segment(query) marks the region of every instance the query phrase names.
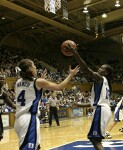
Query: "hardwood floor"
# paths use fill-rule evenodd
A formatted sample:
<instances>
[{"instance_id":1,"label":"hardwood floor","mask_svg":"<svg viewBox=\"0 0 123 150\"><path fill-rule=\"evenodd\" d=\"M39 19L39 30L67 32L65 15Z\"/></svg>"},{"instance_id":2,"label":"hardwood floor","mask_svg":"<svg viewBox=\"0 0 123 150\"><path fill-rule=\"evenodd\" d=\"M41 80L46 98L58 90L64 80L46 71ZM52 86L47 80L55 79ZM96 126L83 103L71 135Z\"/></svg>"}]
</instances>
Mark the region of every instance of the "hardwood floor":
<instances>
[{"instance_id":1,"label":"hardwood floor","mask_svg":"<svg viewBox=\"0 0 123 150\"><path fill-rule=\"evenodd\" d=\"M90 124L91 120L91 116L87 117L83 117L79 118L69 119L60 120L60 126L56 126L56 124L57 123L53 122L53 126L49 128L48 124L45 124L41 125L41 150L48 150L55 147L68 143L79 140L87 140L87 134ZM4 138L0 143L0 150L18 150L18 138L14 130L15 129L7 129L9 130L4 130ZM118 139L121 140L123 139L123 133L119 132L119 127L120 129L123 124L123 122L119 122L121 123L117 123L117 125L111 130L112 140ZM112 117L112 119L111 122L113 119ZM109 126L111 123L110 121L110 123Z\"/></svg>"}]
</instances>

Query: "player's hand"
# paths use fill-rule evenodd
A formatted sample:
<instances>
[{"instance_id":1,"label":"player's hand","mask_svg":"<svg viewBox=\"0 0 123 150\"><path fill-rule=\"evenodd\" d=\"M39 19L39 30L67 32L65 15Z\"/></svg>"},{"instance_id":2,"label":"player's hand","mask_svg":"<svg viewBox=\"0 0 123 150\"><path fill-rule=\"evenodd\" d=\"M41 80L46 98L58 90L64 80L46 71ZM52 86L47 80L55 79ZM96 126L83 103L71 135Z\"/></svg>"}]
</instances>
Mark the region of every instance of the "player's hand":
<instances>
[{"instance_id":1,"label":"player's hand","mask_svg":"<svg viewBox=\"0 0 123 150\"><path fill-rule=\"evenodd\" d=\"M79 72L80 68L78 65L73 69L72 70L70 65L69 68L69 74L71 74L73 76L77 74Z\"/></svg>"},{"instance_id":2,"label":"player's hand","mask_svg":"<svg viewBox=\"0 0 123 150\"><path fill-rule=\"evenodd\" d=\"M42 78L46 79L47 77L47 72L46 67L41 75L41 79Z\"/></svg>"},{"instance_id":3,"label":"player's hand","mask_svg":"<svg viewBox=\"0 0 123 150\"><path fill-rule=\"evenodd\" d=\"M77 52L78 47L78 43L76 47L77 48L73 48L68 42L68 45L65 46L65 50L66 49L72 52L73 54Z\"/></svg>"}]
</instances>

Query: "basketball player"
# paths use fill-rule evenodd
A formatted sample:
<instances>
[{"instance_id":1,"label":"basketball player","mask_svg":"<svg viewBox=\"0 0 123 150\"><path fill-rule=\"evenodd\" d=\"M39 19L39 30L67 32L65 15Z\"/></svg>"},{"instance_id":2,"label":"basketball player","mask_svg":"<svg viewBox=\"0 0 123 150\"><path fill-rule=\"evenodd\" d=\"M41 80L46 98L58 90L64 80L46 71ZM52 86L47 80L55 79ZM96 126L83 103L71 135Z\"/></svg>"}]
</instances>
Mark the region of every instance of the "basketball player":
<instances>
[{"instance_id":1,"label":"basketball player","mask_svg":"<svg viewBox=\"0 0 123 150\"><path fill-rule=\"evenodd\" d=\"M118 122L123 121L123 96L120 101L118 103L115 109L114 121L113 122L109 127L105 135L105 138L110 139L113 137L110 135L110 132L113 128ZM122 131L122 130L119 129L119 131L123 132ZM122 128L121 127L121 129L122 129Z\"/></svg>"},{"instance_id":2,"label":"basketball player","mask_svg":"<svg viewBox=\"0 0 123 150\"><path fill-rule=\"evenodd\" d=\"M102 65L98 70L97 72L92 71L82 59L78 53L77 50L77 48L75 49L71 47L72 46L68 44L68 46L66 46L66 49L70 50L73 54L81 68L82 68L84 72L92 78L94 79L94 82L91 93L91 102L94 109L93 118L91 126L88 134L88 138L92 143L96 150L104 150L104 149L101 142L102 142L102 140L105 136L105 129L109 122L111 118L111 111L110 107L109 98L111 91L110 85L110 81L113 69L112 68L112 67L106 64Z\"/></svg>"},{"instance_id":3,"label":"basketball player","mask_svg":"<svg viewBox=\"0 0 123 150\"><path fill-rule=\"evenodd\" d=\"M6 92L2 89L4 84L4 80L3 82L4 78L5 77L0 77L0 142L3 137L3 128L2 115L1 117L2 113L2 107L3 107L5 103L14 109L16 109L16 106L13 104L8 95L7 92Z\"/></svg>"},{"instance_id":4,"label":"basketball player","mask_svg":"<svg viewBox=\"0 0 123 150\"><path fill-rule=\"evenodd\" d=\"M42 95L42 90L43 88L57 91L62 90L63 90L73 76L77 74L79 70L79 68L77 65L73 71L70 67L69 71L69 75L68 75L65 80L58 84L51 82L50 82L43 78L37 78L36 80L37 73L36 68L33 62L29 59L23 59L19 64L20 73L20 77L21 77L16 83L15 87L16 101L17 110L15 116L15 130L19 138L19 149L22 150L39 150L40 148L40 123L37 115L38 109L38 105Z\"/></svg>"}]
</instances>

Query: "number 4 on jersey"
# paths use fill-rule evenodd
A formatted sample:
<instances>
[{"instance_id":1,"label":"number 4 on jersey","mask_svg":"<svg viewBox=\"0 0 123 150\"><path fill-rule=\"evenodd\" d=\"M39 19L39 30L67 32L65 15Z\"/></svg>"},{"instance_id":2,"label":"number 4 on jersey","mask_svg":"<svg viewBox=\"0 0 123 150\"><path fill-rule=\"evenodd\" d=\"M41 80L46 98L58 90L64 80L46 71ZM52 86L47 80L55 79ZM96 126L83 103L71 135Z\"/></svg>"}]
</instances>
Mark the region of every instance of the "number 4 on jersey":
<instances>
[{"instance_id":1,"label":"number 4 on jersey","mask_svg":"<svg viewBox=\"0 0 123 150\"><path fill-rule=\"evenodd\" d=\"M22 90L17 99L18 100L16 101L21 103L21 106L25 106L25 100L26 102L25 97L25 90Z\"/></svg>"}]
</instances>

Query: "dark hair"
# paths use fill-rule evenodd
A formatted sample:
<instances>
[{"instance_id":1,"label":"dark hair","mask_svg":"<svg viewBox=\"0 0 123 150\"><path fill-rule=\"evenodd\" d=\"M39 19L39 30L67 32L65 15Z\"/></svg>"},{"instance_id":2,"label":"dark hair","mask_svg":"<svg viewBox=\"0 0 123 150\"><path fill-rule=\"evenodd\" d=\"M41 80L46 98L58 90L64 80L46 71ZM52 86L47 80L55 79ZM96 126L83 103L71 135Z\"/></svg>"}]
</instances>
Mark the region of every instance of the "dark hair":
<instances>
[{"instance_id":1,"label":"dark hair","mask_svg":"<svg viewBox=\"0 0 123 150\"><path fill-rule=\"evenodd\" d=\"M111 81L113 74L113 69L110 65L106 64L107 68L106 69L108 73L106 76L107 79Z\"/></svg>"},{"instance_id":2,"label":"dark hair","mask_svg":"<svg viewBox=\"0 0 123 150\"><path fill-rule=\"evenodd\" d=\"M27 80L31 80L32 82L33 78L33 75L31 71L30 72L29 67L33 66L32 65L32 61L29 59L24 59L20 61L19 65L20 71L20 75L23 79Z\"/></svg>"},{"instance_id":3,"label":"dark hair","mask_svg":"<svg viewBox=\"0 0 123 150\"><path fill-rule=\"evenodd\" d=\"M106 64L107 68L106 69L108 73L106 76L106 78L107 78L110 90L110 94L112 91L111 82L113 75L114 70L110 65Z\"/></svg>"}]
</instances>

